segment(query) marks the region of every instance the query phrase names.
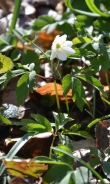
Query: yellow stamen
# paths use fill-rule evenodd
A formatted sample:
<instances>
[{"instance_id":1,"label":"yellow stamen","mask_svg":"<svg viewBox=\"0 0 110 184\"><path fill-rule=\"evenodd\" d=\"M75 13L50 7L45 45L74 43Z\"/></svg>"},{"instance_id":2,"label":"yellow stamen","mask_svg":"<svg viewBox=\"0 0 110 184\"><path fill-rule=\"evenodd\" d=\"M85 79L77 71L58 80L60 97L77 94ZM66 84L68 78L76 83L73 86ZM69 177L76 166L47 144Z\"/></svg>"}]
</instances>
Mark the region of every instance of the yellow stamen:
<instances>
[{"instance_id":1,"label":"yellow stamen","mask_svg":"<svg viewBox=\"0 0 110 184\"><path fill-rule=\"evenodd\" d=\"M61 47L59 43L57 43L56 46L57 50L58 49Z\"/></svg>"}]
</instances>

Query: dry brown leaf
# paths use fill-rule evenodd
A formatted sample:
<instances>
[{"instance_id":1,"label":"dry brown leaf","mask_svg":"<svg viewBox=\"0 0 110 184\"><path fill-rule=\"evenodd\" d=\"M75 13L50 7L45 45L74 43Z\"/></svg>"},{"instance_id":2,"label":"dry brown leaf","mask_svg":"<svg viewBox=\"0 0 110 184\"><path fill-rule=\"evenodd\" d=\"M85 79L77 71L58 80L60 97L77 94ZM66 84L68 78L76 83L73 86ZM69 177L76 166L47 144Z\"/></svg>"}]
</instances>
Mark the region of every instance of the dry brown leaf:
<instances>
[{"instance_id":1,"label":"dry brown leaf","mask_svg":"<svg viewBox=\"0 0 110 184\"><path fill-rule=\"evenodd\" d=\"M29 182L27 182L23 179L19 177L17 177L13 179L12 180L9 184L29 184Z\"/></svg>"},{"instance_id":2,"label":"dry brown leaf","mask_svg":"<svg viewBox=\"0 0 110 184\"><path fill-rule=\"evenodd\" d=\"M54 87L54 83L49 83L44 86L36 89L35 87L34 92L35 92L43 96L44 95L49 94L54 97L56 96L55 88ZM57 89L59 98L61 101L65 101L65 96L64 98L63 93L62 86L59 84L57 84ZM67 98L69 102L71 101L72 97L72 91L71 88L67 95Z\"/></svg>"},{"instance_id":3,"label":"dry brown leaf","mask_svg":"<svg viewBox=\"0 0 110 184\"><path fill-rule=\"evenodd\" d=\"M46 33L46 31L42 31L39 36L37 41L43 46L45 51L50 49L53 41L56 36L62 34L57 30L55 30L49 34Z\"/></svg>"},{"instance_id":4,"label":"dry brown leaf","mask_svg":"<svg viewBox=\"0 0 110 184\"><path fill-rule=\"evenodd\" d=\"M34 160L30 159L4 159L4 163L9 173L13 176L24 178L29 177L27 176L31 176L37 178L41 176L48 168L48 166L43 164L36 163Z\"/></svg>"},{"instance_id":5,"label":"dry brown leaf","mask_svg":"<svg viewBox=\"0 0 110 184\"><path fill-rule=\"evenodd\" d=\"M27 142L19 151L17 154L19 156L23 158L32 158L38 156L49 156L49 153L52 140L52 133L48 132L44 132L46 133L41 133L34 136L30 139ZM5 141L3 145L3 151L7 154L14 144L18 141L19 141L20 138L14 138L16 139L11 139L11 143L7 138Z\"/></svg>"}]
</instances>

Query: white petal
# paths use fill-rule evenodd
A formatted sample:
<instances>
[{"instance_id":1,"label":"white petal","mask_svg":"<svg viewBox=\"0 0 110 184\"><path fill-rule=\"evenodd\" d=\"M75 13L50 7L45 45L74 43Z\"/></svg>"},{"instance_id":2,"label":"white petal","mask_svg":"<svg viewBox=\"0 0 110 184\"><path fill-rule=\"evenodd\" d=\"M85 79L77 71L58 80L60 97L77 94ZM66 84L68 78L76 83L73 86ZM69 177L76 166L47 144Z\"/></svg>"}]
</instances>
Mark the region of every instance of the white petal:
<instances>
[{"instance_id":1,"label":"white petal","mask_svg":"<svg viewBox=\"0 0 110 184\"><path fill-rule=\"evenodd\" d=\"M66 35L62 35L60 38L60 42L62 42L62 43L66 41L67 35L65 34Z\"/></svg>"},{"instance_id":2,"label":"white petal","mask_svg":"<svg viewBox=\"0 0 110 184\"><path fill-rule=\"evenodd\" d=\"M65 52L58 52L57 55L60 60L65 61L67 58Z\"/></svg>"},{"instance_id":3,"label":"white petal","mask_svg":"<svg viewBox=\"0 0 110 184\"><path fill-rule=\"evenodd\" d=\"M57 35L55 38L53 43L59 41L59 37L61 36Z\"/></svg>"},{"instance_id":4,"label":"white petal","mask_svg":"<svg viewBox=\"0 0 110 184\"><path fill-rule=\"evenodd\" d=\"M67 41L66 40L65 45L71 47L73 45L72 41Z\"/></svg>"},{"instance_id":5,"label":"white petal","mask_svg":"<svg viewBox=\"0 0 110 184\"><path fill-rule=\"evenodd\" d=\"M63 48L64 52L65 52L69 54L74 54L75 52L75 50L69 47L65 47Z\"/></svg>"},{"instance_id":6,"label":"white petal","mask_svg":"<svg viewBox=\"0 0 110 184\"><path fill-rule=\"evenodd\" d=\"M55 51L52 50L50 58L50 60L53 60L56 56L57 55Z\"/></svg>"}]
</instances>

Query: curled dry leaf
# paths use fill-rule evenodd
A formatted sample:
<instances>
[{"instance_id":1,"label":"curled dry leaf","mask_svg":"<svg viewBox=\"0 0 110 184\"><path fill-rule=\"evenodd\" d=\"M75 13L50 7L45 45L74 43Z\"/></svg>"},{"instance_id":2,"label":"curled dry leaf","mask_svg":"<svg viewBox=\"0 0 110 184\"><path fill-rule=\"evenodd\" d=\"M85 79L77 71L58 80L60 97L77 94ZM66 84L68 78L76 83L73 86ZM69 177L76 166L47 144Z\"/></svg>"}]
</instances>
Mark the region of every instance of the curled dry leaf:
<instances>
[{"instance_id":1,"label":"curled dry leaf","mask_svg":"<svg viewBox=\"0 0 110 184\"><path fill-rule=\"evenodd\" d=\"M13 176L24 178L29 177L27 176L32 176L36 178L41 176L48 168L48 166L46 165L37 163L31 159L25 159L27 160L19 159L6 159L5 158L4 163L9 173Z\"/></svg>"},{"instance_id":2,"label":"curled dry leaf","mask_svg":"<svg viewBox=\"0 0 110 184\"><path fill-rule=\"evenodd\" d=\"M54 87L54 83L49 83L44 86L36 89L35 87L34 92L35 92L43 96L44 95L49 94L54 97L56 96L56 93ZM65 101L65 97L63 95L63 90L61 85L59 84L57 84L57 88L58 94L60 101L64 102ZM72 90L70 90L67 95L67 98L70 103L72 99Z\"/></svg>"}]
</instances>

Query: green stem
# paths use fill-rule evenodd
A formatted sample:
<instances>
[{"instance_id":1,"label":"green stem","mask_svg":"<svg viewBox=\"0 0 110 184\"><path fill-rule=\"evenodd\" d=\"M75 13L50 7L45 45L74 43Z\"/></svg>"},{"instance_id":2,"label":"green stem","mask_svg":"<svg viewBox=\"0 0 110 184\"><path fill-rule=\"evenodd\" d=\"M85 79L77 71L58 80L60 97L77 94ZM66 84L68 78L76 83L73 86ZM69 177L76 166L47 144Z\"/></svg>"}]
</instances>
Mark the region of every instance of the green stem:
<instances>
[{"instance_id":1,"label":"green stem","mask_svg":"<svg viewBox=\"0 0 110 184\"><path fill-rule=\"evenodd\" d=\"M66 107L68 115L69 115L69 106L68 102L67 95L65 97Z\"/></svg>"},{"instance_id":2,"label":"green stem","mask_svg":"<svg viewBox=\"0 0 110 184\"><path fill-rule=\"evenodd\" d=\"M58 111L60 114L60 105L58 93L56 80L54 78L54 87L56 95L56 99ZM51 69L53 75L54 73L54 68L53 61L51 61Z\"/></svg>"},{"instance_id":3,"label":"green stem","mask_svg":"<svg viewBox=\"0 0 110 184\"><path fill-rule=\"evenodd\" d=\"M22 0L15 0L15 2L13 14L12 21L9 29L9 33L12 33L13 29L15 28L17 19L19 15L20 8Z\"/></svg>"},{"instance_id":4,"label":"green stem","mask_svg":"<svg viewBox=\"0 0 110 184\"><path fill-rule=\"evenodd\" d=\"M109 93L110 91L110 85L109 81L108 74L109 73L105 72L106 81L109 88Z\"/></svg>"},{"instance_id":5,"label":"green stem","mask_svg":"<svg viewBox=\"0 0 110 184\"><path fill-rule=\"evenodd\" d=\"M39 50L42 51L40 52L44 54L44 55L49 61L50 62L49 58L48 57L39 46L38 46L34 43L32 42L34 41L32 41L27 38L25 39L30 42L32 44Z\"/></svg>"},{"instance_id":6,"label":"green stem","mask_svg":"<svg viewBox=\"0 0 110 184\"><path fill-rule=\"evenodd\" d=\"M54 86L56 94L56 99L58 111L60 114L60 105L58 93L57 87L56 80L54 80Z\"/></svg>"},{"instance_id":7,"label":"green stem","mask_svg":"<svg viewBox=\"0 0 110 184\"><path fill-rule=\"evenodd\" d=\"M55 135L57 134L53 134L53 137L51 145L49 154L49 158L51 158L52 154L52 148L54 144L55 139Z\"/></svg>"},{"instance_id":8,"label":"green stem","mask_svg":"<svg viewBox=\"0 0 110 184\"><path fill-rule=\"evenodd\" d=\"M93 117L95 118L96 105L96 90L93 86Z\"/></svg>"}]
</instances>

